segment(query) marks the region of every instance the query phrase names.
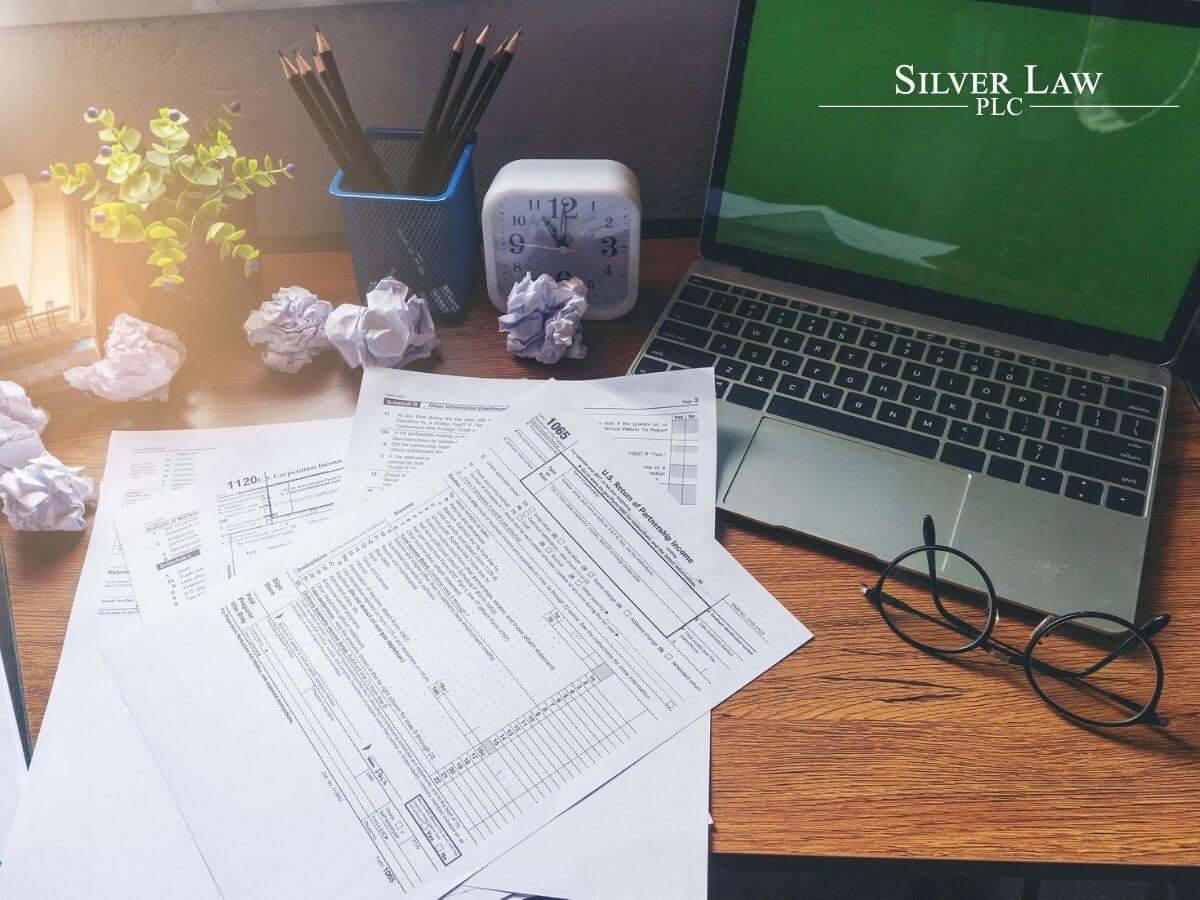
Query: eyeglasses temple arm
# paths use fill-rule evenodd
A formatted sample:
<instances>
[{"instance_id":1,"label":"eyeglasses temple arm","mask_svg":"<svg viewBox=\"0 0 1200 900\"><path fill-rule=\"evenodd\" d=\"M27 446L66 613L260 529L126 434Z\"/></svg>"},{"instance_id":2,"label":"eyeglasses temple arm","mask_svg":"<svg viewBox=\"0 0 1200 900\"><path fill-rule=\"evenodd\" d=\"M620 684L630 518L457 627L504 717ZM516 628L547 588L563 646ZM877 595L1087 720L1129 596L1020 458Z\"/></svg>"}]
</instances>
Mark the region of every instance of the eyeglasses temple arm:
<instances>
[{"instance_id":1,"label":"eyeglasses temple arm","mask_svg":"<svg viewBox=\"0 0 1200 900\"><path fill-rule=\"evenodd\" d=\"M1078 677L1084 677L1094 674L1127 653L1141 642L1139 635L1131 634L1125 641L1099 661L1090 667L1079 670L1060 669L1059 671ZM1151 619L1141 629L1143 636L1147 639L1161 631L1170 621L1170 614L1161 614Z\"/></svg>"}]
</instances>

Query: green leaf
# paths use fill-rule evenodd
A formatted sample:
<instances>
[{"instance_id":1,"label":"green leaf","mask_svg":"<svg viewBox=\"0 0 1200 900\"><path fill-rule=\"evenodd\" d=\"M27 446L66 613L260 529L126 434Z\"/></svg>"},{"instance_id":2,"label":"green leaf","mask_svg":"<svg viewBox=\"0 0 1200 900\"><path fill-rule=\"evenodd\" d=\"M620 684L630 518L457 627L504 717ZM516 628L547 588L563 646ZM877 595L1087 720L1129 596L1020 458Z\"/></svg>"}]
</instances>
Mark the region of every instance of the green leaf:
<instances>
[{"instance_id":1,"label":"green leaf","mask_svg":"<svg viewBox=\"0 0 1200 900\"><path fill-rule=\"evenodd\" d=\"M236 178L243 179L248 177L249 173L247 161L245 157L237 157L232 164L232 171Z\"/></svg>"},{"instance_id":2,"label":"green leaf","mask_svg":"<svg viewBox=\"0 0 1200 900\"><path fill-rule=\"evenodd\" d=\"M206 235L206 242L212 242L219 236L226 227L228 223L218 221L213 223L210 227Z\"/></svg>"},{"instance_id":3,"label":"green leaf","mask_svg":"<svg viewBox=\"0 0 1200 900\"><path fill-rule=\"evenodd\" d=\"M235 186L231 186L224 191L225 196L236 200L240 200L244 199L248 196L249 192L241 188Z\"/></svg>"},{"instance_id":4,"label":"green leaf","mask_svg":"<svg viewBox=\"0 0 1200 900\"><path fill-rule=\"evenodd\" d=\"M122 128L119 139L120 144L127 152L132 153L139 145L142 137L141 133L136 129L131 127Z\"/></svg>"},{"instance_id":5,"label":"green leaf","mask_svg":"<svg viewBox=\"0 0 1200 900\"><path fill-rule=\"evenodd\" d=\"M190 229L188 225L178 217L168 217L163 224L175 232L177 237L190 238Z\"/></svg>"},{"instance_id":6,"label":"green leaf","mask_svg":"<svg viewBox=\"0 0 1200 900\"><path fill-rule=\"evenodd\" d=\"M151 149L146 152L145 157L148 162L163 168L169 168L171 163L170 156L160 150Z\"/></svg>"},{"instance_id":7,"label":"green leaf","mask_svg":"<svg viewBox=\"0 0 1200 900\"><path fill-rule=\"evenodd\" d=\"M253 247L248 244L239 244L234 248L233 255L237 258L247 260L253 259L257 254Z\"/></svg>"},{"instance_id":8,"label":"green leaf","mask_svg":"<svg viewBox=\"0 0 1200 900\"><path fill-rule=\"evenodd\" d=\"M194 174L194 182L206 186L216 186L220 181L220 170L208 167L204 167Z\"/></svg>"},{"instance_id":9,"label":"green leaf","mask_svg":"<svg viewBox=\"0 0 1200 900\"><path fill-rule=\"evenodd\" d=\"M121 243L136 243L142 241L144 236L144 230L141 220L136 216L131 214L126 216L121 220L119 231L115 238L116 242Z\"/></svg>"},{"instance_id":10,"label":"green leaf","mask_svg":"<svg viewBox=\"0 0 1200 900\"><path fill-rule=\"evenodd\" d=\"M197 220L202 223L214 219L220 214L221 204L219 199L215 198L205 202L197 211L193 221L193 234Z\"/></svg>"},{"instance_id":11,"label":"green leaf","mask_svg":"<svg viewBox=\"0 0 1200 900\"><path fill-rule=\"evenodd\" d=\"M245 234L245 229L239 229L227 235L227 239L234 242L241 240Z\"/></svg>"},{"instance_id":12,"label":"green leaf","mask_svg":"<svg viewBox=\"0 0 1200 900\"><path fill-rule=\"evenodd\" d=\"M223 262L227 260L232 253L232 249L233 245L227 241L222 244L220 252L220 261Z\"/></svg>"},{"instance_id":13,"label":"green leaf","mask_svg":"<svg viewBox=\"0 0 1200 900\"><path fill-rule=\"evenodd\" d=\"M167 238L175 238L179 236L174 230L161 223L155 223L146 228L146 235L150 238L156 240Z\"/></svg>"}]
</instances>

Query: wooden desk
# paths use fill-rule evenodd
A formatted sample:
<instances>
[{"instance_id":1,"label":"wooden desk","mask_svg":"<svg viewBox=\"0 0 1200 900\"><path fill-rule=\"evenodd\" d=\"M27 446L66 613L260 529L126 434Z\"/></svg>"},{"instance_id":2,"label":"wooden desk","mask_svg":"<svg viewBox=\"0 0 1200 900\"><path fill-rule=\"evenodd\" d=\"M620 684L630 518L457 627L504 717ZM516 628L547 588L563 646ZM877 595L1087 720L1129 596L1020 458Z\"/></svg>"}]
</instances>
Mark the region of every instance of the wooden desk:
<instances>
[{"instance_id":1,"label":"wooden desk","mask_svg":"<svg viewBox=\"0 0 1200 900\"><path fill-rule=\"evenodd\" d=\"M1181 388L1174 393L1143 592L1142 614L1170 611L1174 622L1158 640L1167 671L1161 710L1173 720L1166 734L1139 728L1116 734L1094 734L1060 720L1035 698L1020 672L984 657L951 664L927 657L898 642L861 597L856 585L877 575L877 567L853 554L721 515L719 536L732 553L815 632L815 640L720 707L713 721L713 849L718 852L783 854L825 858L896 858L910 860L1200 866L1200 446L1200 419ZM329 353L295 376L268 371L241 336L241 314L187 338L191 357L172 386L169 403L113 404L97 401L53 409L46 440L52 452L100 477L110 430L209 427L349 415L360 378ZM15 614L33 728L40 724L55 670L88 536L15 534L2 523L15 599ZM696 250L694 240L646 242L641 303L625 321L587 325L588 358L556 368L559 378L622 374ZM441 350L417 368L464 375L507 377L546 375L540 366L515 360L504 351L491 307L481 296L464 325L440 328ZM302 284L328 299L353 300L355 291L346 253L271 254L264 264L265 285ZM1024 644L1026 626L1006 615L996 634Z\"/></svg>"}]
</instances>

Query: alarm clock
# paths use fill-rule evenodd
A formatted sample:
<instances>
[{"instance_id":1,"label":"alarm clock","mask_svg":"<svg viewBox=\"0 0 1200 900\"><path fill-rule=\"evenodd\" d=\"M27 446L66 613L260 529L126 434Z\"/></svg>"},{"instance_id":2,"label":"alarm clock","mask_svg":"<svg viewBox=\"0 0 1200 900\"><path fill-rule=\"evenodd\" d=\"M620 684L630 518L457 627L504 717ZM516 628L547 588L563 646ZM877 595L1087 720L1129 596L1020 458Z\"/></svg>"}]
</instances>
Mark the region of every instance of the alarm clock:
<instances>
[{"instance_id":1,"label":"alarm clock","mask_svg":"<svg viewBox=\"0 0 1200 900\"><path fill-rule=\"evenodd\" d=\"M524 159L511 162L499 170L485 196L482 209L482 225L488 293L497 308L506 312L510 289L528 273L534 278L547 273L557 280L577 277L587 286L587 319L612 319L629 311L637 300L641 225L641 203L637 179L629 168L617 161L596 159Z\"/></svg>"}]
</instances>

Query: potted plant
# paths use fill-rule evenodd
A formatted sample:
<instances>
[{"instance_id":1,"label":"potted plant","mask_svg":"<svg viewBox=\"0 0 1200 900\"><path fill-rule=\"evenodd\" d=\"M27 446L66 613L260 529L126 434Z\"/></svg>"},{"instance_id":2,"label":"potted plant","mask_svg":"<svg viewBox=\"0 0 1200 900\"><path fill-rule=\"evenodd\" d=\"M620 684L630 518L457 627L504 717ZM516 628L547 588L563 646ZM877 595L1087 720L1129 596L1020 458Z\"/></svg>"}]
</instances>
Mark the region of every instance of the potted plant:
<instances>
[{"instance_id":1,"label":"potted plant","mask_svg":"<svg viewBox=\"0 0 1200 900\"><path fill-rule=\"evenodd\" d=\"M293 178L295 165L266 156L261 159L239 155L232 141L233 122L242 115L237 101L223 106L221 115L204 126L202 137L195 138L187 131L188 117L176 108L162 108L149 125L150 141L135 128L118 123L111 109L88 108L84 121L99 126L100 149L93 163L55 163L41 173L41 181L68 194L80 192L90 228L99 237L130 248L117 260L119 276L147 312L173 318L165 303L196 316L232 296L245 295L247 285L257 288L260 251L253 244L258 223L253 201L255 189L275 186L280 177Z\"/></svg>"}]
</instances>

